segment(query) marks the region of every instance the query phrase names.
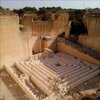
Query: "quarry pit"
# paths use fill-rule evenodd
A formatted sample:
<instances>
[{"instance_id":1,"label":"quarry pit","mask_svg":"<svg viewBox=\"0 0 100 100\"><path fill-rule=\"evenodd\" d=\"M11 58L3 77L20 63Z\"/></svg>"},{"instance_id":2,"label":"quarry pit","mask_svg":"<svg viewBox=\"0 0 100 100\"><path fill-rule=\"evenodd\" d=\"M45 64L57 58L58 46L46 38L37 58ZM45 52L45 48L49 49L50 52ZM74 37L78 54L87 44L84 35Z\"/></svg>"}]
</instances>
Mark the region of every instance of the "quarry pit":
<instances>
[{"instance_id":1,"label":"quarry pit","mask_svg":"<svg viewBox=\"0 0 100 100\"><path fill-rule=\"evenodd\" d=\"M83 100L81 96L94 94L96 99L92 100L100 100L100 16L96 15L94 17L91 13L89 14L85 13L84 16L82 14L80 22L77 20L79 16L78 14L72 12L70 13L66 13L54 14L53 12L52 16L60 15L51 19L53 20L34 20L34 15L30 14L23 14L23 16L19 16L16 14L9 15L1 14L0 17L0 74L0 100L58 100L57 95L60 99L59 100ZM76 27L74 23L78 22L86 28L84 29L80 26L80 30L76 31L78 26ZM73 15L77 14L76 15L76 20L73 20L72 14ZM82 36L81 32L85 33ZM66 99L62 99L63 96Z\"/></svg>"}]
</instances>

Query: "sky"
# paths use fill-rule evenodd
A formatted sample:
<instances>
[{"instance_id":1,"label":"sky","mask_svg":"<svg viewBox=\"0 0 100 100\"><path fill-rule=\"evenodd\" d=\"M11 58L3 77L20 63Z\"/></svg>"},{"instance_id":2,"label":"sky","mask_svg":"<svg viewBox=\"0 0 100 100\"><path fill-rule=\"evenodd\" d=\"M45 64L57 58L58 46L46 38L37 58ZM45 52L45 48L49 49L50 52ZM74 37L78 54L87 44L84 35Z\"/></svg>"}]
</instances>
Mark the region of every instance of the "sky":
<instances>
[{"instance_id":1,"label":"sky","mask_svg":"<svg viewBox=\"0 0 100 100\"><path fill-rule=\"evenodd\" d=\"M100 0L0 0L0 6L5 7L3 8L18 9L28 6L26 7L34 7L38 8L43 7L58 7L59 6L63 8L73 8L77 9L92 8L98 8L96 7L100 8Z\"/></svg>"}]
</instances>

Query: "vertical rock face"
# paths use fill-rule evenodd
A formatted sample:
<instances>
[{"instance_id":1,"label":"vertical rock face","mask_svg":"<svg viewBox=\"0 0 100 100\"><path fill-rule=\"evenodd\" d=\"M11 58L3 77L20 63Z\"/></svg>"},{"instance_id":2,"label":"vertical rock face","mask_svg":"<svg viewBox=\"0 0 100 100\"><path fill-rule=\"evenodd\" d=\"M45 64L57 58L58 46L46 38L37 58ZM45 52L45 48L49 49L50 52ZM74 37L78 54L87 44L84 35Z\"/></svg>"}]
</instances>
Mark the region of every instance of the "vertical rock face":
<instances>
[{"instance_id":1,"label":"vertical rock face","mask_svg":"<svg viewBox=\"0 0 100 100\"><path fill-rule=\"evenodd\" d=\"M5 64L10 64L15 61L18 60L22 59L24 57L22 45L21 40L21 35L20 37L21 33L19 31L19 17L15 15L10 15L12 16L8 15L1 15L0 18L0 69L2 65Z\"/></svg>"},{"instance_id":2,"label":"vertical rock face","mask_svg":"<svg viewBox=\"0 0 100 100\"><path fill-rule=\"evenodd\" d=\"M99 46L100 42L100 18L90 17L91 18L86 18L84 19L86 23L85 23L87 27L88 31L88 35L86 36L81 36L83 35L79 36L79 42L88 47L100 53L100 44Z\"/></svg>"},{"instance_id":3,"label":"vertical rock face","mask_svg":"<svg viewBox=\"0 0 100 100\"><path fill-rule=\"evenodd\" d=\"M70 29L69 25L67 24L69 24L69 20L70 14L68 13L61 13L63 14L59 14L58 18L50 22L51 21L42 21L32 22L32 16L28 16L27 18L29 18L29 21L24 18L25 23L24 23L27 28L28 26L30 30L30 34L33 35L33 39L35 35L36 36L35 39L37 38L38 41L40 40L39 37L40 36L56 36L62 33L63 32L67 33L65 35L66 38L69 37ZM88 47L98 52L100 52L100 44L99 46L100 40L100 28L99 30L100 24L100 18L93 17L95 18L91 18L85 17L83 19L81 15L81 20L82 18L84 23L87 27L88 33L88 35L80 35L79 38L79 42ZM30 43L30 51L32 47L33 49L34 48L34 50L39 52L40 46L39 47L38 42L36 42L33 41L34 40L30 38L30 39L28 40L32 42L28 42ZM37 49L35 45L35 49L34 46L33 45L33 48L31 44L33 43L37 45ZM30 52L31 54L31 51Z\"/></svg>"},{"instance_id":4,"label":"vertical rock face","mask_svg":"<svg viewBox=\"0 0 100 100\"><path fill-rule=\"evenodd\" d=\"M64 14L60 14L58 18L59 19L57 19L52 22L51 35L53 34L54 35L58 35L62 33L62 32L66 32L67 34L67 30L66 29L68 25L69 14L67 13L62 13Z\"/></svg>"},{"instance_id":5,"label":"vertical rock face","mask_svg":"<svg viewBox=\"0 0 100 100\"><path fill-rule=\"evenodd\" d=\"M67 13L63 13L59 15L58 18L53 21L48 21L32 22L32 16L24 16L22 19L24 27L24 30L22 31L19 30L19 17L16 15L0 15L0 68L5 64L11 64L16 61L26 58L30 57L32 54L32 50L35 53L41 52L41 49L45 49L43 48L47 47L53 48L53 45L55 49L56 45L54 45L53 40L55 40L55 39L48 41L42 41L40 37L43 36L56 36L63 32L67 33L66 34L66 37L68 37L70 28L68 25L69 23L69 14ZM88 31L88 35L86 36L79 36L79 42L86 46L91 48L98 52L100 52L100 44L99 46L100 40L100 18L85 18L85 23L87 27ZM42 46L42 48L40 47ZM43 47L42 45L43 44Z\"/></svg>"},{"instance_id":6,"label":"vertical rock face","mask_svg":"<svg viewBox=\"0 0 100 100\"><path fill-rule=\"evenodd\" d=\"M24 16L22 19L22 20L24 27L24 31L22 31L22 35L23 39L24 43L23 41L25 47L27 48L27 52L28 54L26 55L31 56L32 55L32 51L34 51L34 53L36 53L40 52L40 41L41 43L40 35L39 34L41 34L41 30L39 33L38 32L36 32L33 26L32 20L32 16L28 15L30 16L26 15L28 16ZM39 32L40 28L40 27L36 26L36 27Z\"/></svg>"},{"instance_id":7,"label":"vertical rock face","mask_svg":"<svg viewBox=\"0 0 100 100\"><path fill-rule=\"evenodd\" d=\"M33 21L33 17L29 15L25 15L22 20L25 27L29 29L32 33L33 36L53 36L51 35L55 36L63 32L63 31L67 31L65 30L68 23L69 15L68 13L62 13L60 14L59 14L57 19L51 21L45 20L47 21L39 21L41 20L37 21Z\"/></svg>"},{"instance_id":8,"label":"vertical rock face","mask_svg":"<svg viewBox=\"0 0 100 100\"><path fill-rule=\"evenodd\" d=\"M26 24L28 26L24 31L20 31L19 28L19 16L15 15L1 15L0 18L0 68L5 64L11 65L12 64L16 61L23 59L27 59L28 57L32 55L32 48L35 52L40 52L40 43L39 36L32 36L32 30L29 28L31 28L29 24L30 24L30 20L29 23L27 19L25 23L24 21L24 25Z\"/></svg>"},{"instance_id":9,"label":"vertical rock face","mask_svg":"<svg viewBox=\"0 0 100 100\"><path fill-rule=\"evenodd\" d=\"M50 42L46 41L42 41L42 44L41 42L41 38L39 37L50 36L56 36L64 31L66 31L66 27L65 27L68 22L68 14L67 13L61 14L60 14L58 18L56 20L52 21L33 21L33 16L31 15L24 15L22 19L22 23L24 26L25 31L22 32L23 38L24 43L25 47L28 47L27 51L30 52L27 54L31 56L32 54L32 49L34 52L35 53L41 52L41 48L43 52L43 50L44 48L50 46L49 47L53 49L56 47L53 48L54 44L52 43L54 39L49 41ZM25 44L26 42L26 46ZM47 45L48 43L48 46ZM42 45L42 48L41 47Z\"/></svg>"}]
</instances>

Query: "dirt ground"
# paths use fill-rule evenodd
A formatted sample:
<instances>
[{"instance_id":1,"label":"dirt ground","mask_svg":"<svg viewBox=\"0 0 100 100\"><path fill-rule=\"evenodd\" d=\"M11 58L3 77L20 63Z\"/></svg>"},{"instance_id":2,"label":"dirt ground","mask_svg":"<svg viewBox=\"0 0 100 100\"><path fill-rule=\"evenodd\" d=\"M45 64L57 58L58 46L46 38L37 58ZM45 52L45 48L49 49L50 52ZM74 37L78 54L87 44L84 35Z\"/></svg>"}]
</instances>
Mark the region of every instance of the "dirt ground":
<instances>
[{"instance_id":1,"label":"dirt ground","mask_svg":"<svg viewBox=\"0 0 100 100\"><path fill-rule=\"evenodd\" d=\"M27 96L26 95L21 89L18 85L11 77L4 69L0 74L0 100L28 100Z\"/></svg>"},{"instance_id":2,"label":"dirt ground","mask_svg":"<svg viewBox=\"0 0 100 100\"><path fill-rule=\"evenodd\" d=\"M100 74L97 75L89 80L81 84L74 88L74 92L76 92L76 94L74 95L76 99L74 100L100 100ZM81 94L80 95L80 93L81 93Z\"/></svg>"}]
</instances>

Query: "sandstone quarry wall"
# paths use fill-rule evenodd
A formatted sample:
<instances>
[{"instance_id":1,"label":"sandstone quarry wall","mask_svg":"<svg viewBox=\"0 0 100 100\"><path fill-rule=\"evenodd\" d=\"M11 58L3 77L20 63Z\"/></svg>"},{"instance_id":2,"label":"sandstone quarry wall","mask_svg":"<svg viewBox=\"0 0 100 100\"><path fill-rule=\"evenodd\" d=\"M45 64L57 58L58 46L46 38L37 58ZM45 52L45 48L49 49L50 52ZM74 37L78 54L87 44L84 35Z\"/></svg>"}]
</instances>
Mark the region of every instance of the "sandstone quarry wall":
<instances>
[{"instance_id":1,"label":"sandstone quarry wall","mask_svg":"<svg viewBox=\"0 0 100 100\"><path fill-rule=\"evenodd\" d=\"M61 14L58 18L57 20L51 21L41 21L33 22L32 18L34 17L30 16L24 16L22 19L22 23L24 27L23 31L21 31L23 35L24 39L24 46L26 42L26 45L28 45L28 51L27 49L28 55L32 56L30 55L32 55L32 50L34 50L34 53L42 52L44 49L45 48L47 47L51 49L56 50L55 48L56 46L54 48L55 43L55 39L51 36L55 36L54 37L63 32L64 30L65 32L65 26L67 22L68 24L68 14ZM44 40L41 38L45 36L50 36L50 38L46 40Z\"/></svg>"},{"instance_id":2,"label":"sandstone quarry wall","mask_svg":"<svg viewBox=\"0 0 100 100\"><path fill-rule=\"evenodd\" d=\"M57 19L53 21L42 21L32 22L32 17L28 17L30 22L29 23L30 29L33 36L56 36L65 31L66 33L66 37L70 36L69 35L70 27L68 26L69 20L68 22L69 16L69 14L67 13L63 13L65 14L60 14L58 18L59 19ZM79 42L88 47L100 53L100 44L99 46L100 40L100 18L92 17L85 17L84 20L85 24L87 27L88 31L88 35L82 36L84 35L80 35L79 38ZM28 22L25 17L24 21L26 20ZM27 28L27 23L26 26Z\"/></svg>"},{"instance_id":3,"label":"sandstone quarry wall","mask_svg":"<svg viewBox=\"0 0 100 100\"><path fill-rule=\"evenodd\" d=\"M66 53L79 58L83 59L87 61L95 64L100 66L100 60L96 60L96 59L92 57L87 54L81 53L83 52L76 50L78 49L73 48L69 45L67 45L61 41L57 41L57 49L58 51Z\"/></svg>"},{"instance_id":4,"label":"sandstone quarry wall","mask_svg":"<svg viewBox=\"0 0 100 100\"><path fill-rule=\"evenodd\" d=\"M24 56L21 37L21 33L19 31L19 17L14 15L12 16L0 16L0 67L5 64L10 64L15 61L18 60L20 60L24 58Z\"/></svg>"},{"instance_id":5,"label":"sandstone quarry wall","mask_svg":"<svg viewBox=\"0 0 100 100\"><path fill-rule=\"evenodd\" d=\"M55 36L63 32L64 30L65 32L65 26L66 26L68 22L69 16L67 13L63 13L65 14L60 14L57 19L56 19L52 21L32 21L32 16L25 16L23 19L24 26L27 27L29 26L31 31L32 31L32 35L37 36L37 35L40 36L53 36L51 35Z\"/></svg>"},{"instance_id":6,"label":"sandstone quarry wall","mask_svg":"<svg viewBox=\"0 0 100 100\"><path fill-rule=\"evenodd\" d=\"M32 55L32 50L34 50L34 53L38 53L38 52L41 52L41 37L40 37L41 35L39 35L39 33L36 32L35 30L36 34L35 35L33 35L33 31L34 31L34 29L33 29L32 17L31 16L25 16L25 17L24 16L22 21L23 21L23 26L24 26L24 29L21 31L24 37L25 37L24 40L25 41L28 48L28 51L27 52L28 52L28 54L30 56ZM38 28L38 31L40 27L35 27ZM36 34L38 34L36 35Z\"/></svg>"},{"instance_id":7,"label":"sandstone quarry wall","mask_svg":"<svg viewBox=\"0 0 100 100\"><path fill-rule=\"evenodd\" d=\"M19 26L19 17L15 15L11 16L6 15L2 15L1 17L0 15L0 69L4 64L8 64L10 65L14 63L15 61L19 61L20 60L30 58L28 57L32 56L32 48L36 54L37 53L40 52L40 42L41 44L40 37L38 36L34 36L32 35L32 31L30 29L30 27L29 27L22 31L20 31ZM26 22L27 26L28 26L28 22L27 24ZM27 20L25 21L27 22Z\"/></svg>"},{"instance_id":8,"label":"sandstone quarry wall","mask_svg":"<svg viewBox=\"0 0 100 100\"><path fill-rule=\"evenodd\" d=\"M64 31L68 34L69 29L68 24L69 15L67 14L61 14L57 19L51 22L47 21L36 22L32 22L32 17L24 17L23 20L24 29L23 30L19 30L19 17L14 15L13 16L9 16L5 15L0 16L0 67L5 64L11 64L16 61L23 59L26 59L32 56L32 50L34 50L34 53L42 52L46 46L54 50L56 50L56 46L55 42L56 42L54 38L52 38L45 40L42 39L43 36L56 36ZM81 36L79 37L79 41L84 45L93 49L98 52L100 52L100 18L86 18L86 23L88 30L88 35L86 36ZM65 47L60 46L57 48L59 51L61 47L62 50L60 51L66 50L64 49L68 47Z\"/></svg>"},{"instance_id":9,"label":"sandstone quarry wall","mask_svg":"<svg viewBox=\"0 0 100 100\"><path fill-rule=\"evenodd\" d=\"M93 18L89 17L91 18L85 18L86 25L88 29L88 35L86 36L81 36L83 35L79 36L79 42L88 47L94 50L95 50L95 51L100 53L100 18Z\"/></svg>"},{"instance_id":10,"label":"sandstone quarry wall","mask_svg":"<svg viewBox=\"0 0 100 100\"><path fill-rule=\"evenodd\" d=\"M63 13L65 14L60 14L58 18L56 20L52 21L36 21L34 22L32 18L34 17L30 15L29 16L27 15L23 16L22 21L22 25L23 23L24 29L20 32L22 32L22 35L23 39L21 39L25 42L23 42L24 46L24 48L27 47L27 49L23 49L28 52L26 54L30 56L32 55L32 50L34 50L34 53L42 52L45 49L43 48L49 47L51 49L55 50L55 46L54 48L55 43L55 39L51 37L54 36L54 37L56 36L65 31L66 31L66 27L64 26L66 26L68 22L69 16L67 13ZM45 36L50 36L49 40L47 39L48 40L44 40L41 38Z\"/></svg>"}]
</instances>

